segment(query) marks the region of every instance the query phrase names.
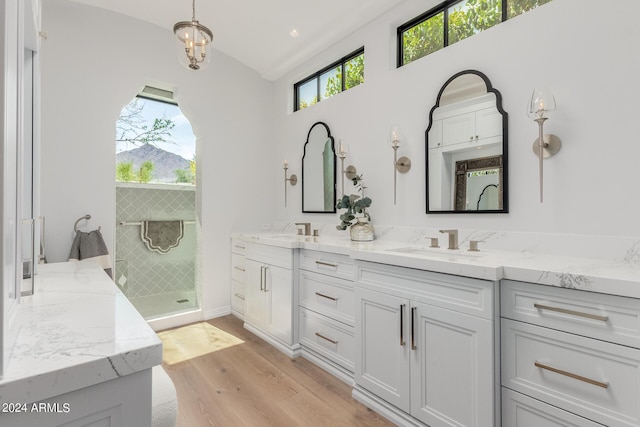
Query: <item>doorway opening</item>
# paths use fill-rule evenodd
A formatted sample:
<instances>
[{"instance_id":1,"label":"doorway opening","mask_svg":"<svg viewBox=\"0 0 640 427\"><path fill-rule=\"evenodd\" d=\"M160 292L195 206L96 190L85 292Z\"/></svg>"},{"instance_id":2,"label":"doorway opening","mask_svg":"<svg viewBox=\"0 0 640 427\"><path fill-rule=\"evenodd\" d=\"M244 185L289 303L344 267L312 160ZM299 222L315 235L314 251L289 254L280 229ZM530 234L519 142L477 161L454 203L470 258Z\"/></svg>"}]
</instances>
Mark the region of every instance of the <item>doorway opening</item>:
<instances>
[{"instance_id":1,"label":"doorway opening","mask_svg":"<svg viewBox=\"0 0 640 427\"><path fill-rule=\"evenodd\" d=\"M170 91L146 86L142 92L123 108L116 123L115 162L116 207L115 282L145 319L150 321L200 310L196 269L198 254L196 212L196 140L188 119L184 116Z\"/></svg>"}]
</instances>

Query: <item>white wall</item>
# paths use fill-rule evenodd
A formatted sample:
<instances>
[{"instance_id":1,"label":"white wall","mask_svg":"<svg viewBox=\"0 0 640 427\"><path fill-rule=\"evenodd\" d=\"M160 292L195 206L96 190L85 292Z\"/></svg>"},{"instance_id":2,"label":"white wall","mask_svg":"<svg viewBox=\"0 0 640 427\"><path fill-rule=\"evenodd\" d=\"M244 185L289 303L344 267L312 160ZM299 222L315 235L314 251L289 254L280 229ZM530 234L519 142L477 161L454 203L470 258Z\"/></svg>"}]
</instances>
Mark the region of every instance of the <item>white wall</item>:
<instances>
[{"instance_id":1,"label":"white wall","mask_svg":"<svg viewBox=\"0 0 640 427\"><path fill-rule=\"evenodd\" d=\"M256 73L226 55L214 51L209 69L195 72L181 68L177 61L174 36L171 31L114 13L62 0L47 0L43 5L43 30L49 34L42 47L42 124L41 213L46 216L46 255L49 262L66 261L73 236L74 220L88 213L92 215L90 222L80 224L82 229L92 229L100 226L112 254L115 231L115 122L122 108L147 84L158 84L167 89L172 89L183 112L190 121L197 139L198 185L197 209L202 228L202 279L204 286L204 309L211 314L230 305L229 272L229 234L234 230L249 229L274 216L275 178L280 175L270 119L272 87Z\"/></svg>"},{"instance_id":2,"label":"white wall","mask_svg":"<svg viewBox=\"0 0 640 427\"><path fill-rule=\"evenodd\" d=\"M300 176L303 145L310 126L317 121L326 121L335 137L350 147L346 164L354 164L364 176L373 204L370 210L375 224L387 225L619 235L639 234L636 218L640 197L635 189L635 169L640 152L635 103L639 91L636 76L640 75L640 51L633 46L640 33L633 19L640 11L640 3L634 0L616 1L615 14L603 9L602 1L558 0L399 69L395 68L395 36L397 26L435 5L437 0L408 0L272 84L226 55L214 52L209 70L194 73L177 66L172 32L123 16L62 0L47 0L43 6L43 30L49 34L42 47L42 126L41 213L47 217L47 260L65 261L71 243L73 221L89 212L93 217L87 228L101 226L111 250L115 226L114 147L115 123L121 108L146 84L163 84L174 91L183 111L190 120L198 140L198 213L202 226L202 268L205 310L215 314L229 305L229 232L251 230L274 220L338 223L338 215L301 214L301 183L288 189L288 208L284 207L281 161L289 160L290 172ZM481 215L426 215L424 132L439 88L451 75L468 68L483 71L502 94L505 109L509 115L510 214ZM292 84L363 44L366 50L366 83L305 110L292 114ZM545 163L545 203L538 202L537 159L530 150L537 133L536 125L526 117L525 107L534 85L549 85L556 94L559 109L545 128L563 138L563 150ZM401 125L405 140L398 154L411 157L414 166L408 174L398 176L398 204L393 206L393 153L386 139L392 122Z\"/></svg>"},{"instance_id":3,"label":"white wall","mask_svg":"<svg viewBox=\"0 0 640 427\"><path fill-rule=\"evenodd\" d=\"M640 156L637 100L639 95L640 51L636 46L640 33L636 18L640 12L640 1L622 0L612 5L594 1L557 0L401 68L395 68L396 27L436 5L440 0L407 0L379 19L369 24L276 82L274 96L276 119L276 141L280 142L280 158L289 160L291 173L299 173L304 141L309 128L316 121L326 122L335 138L349 145L350 153L344 164L354 164L363 175L373 202L370 212L375 223L383 225L490 230L534 231L624 236L640 234L637 217L640 206L640 192L636 190L637 160ZM425 161L424 132L428 124L428 115L441 86L451 75L466 69L475 69L485 73L502 94L504 108L509 114L510 213L485 215L425 214ZM292 113L292 84L364 44L365 48L365 83L300 112ZM525 107L536 85L548 85L555 93L558 109L545 126L546 133L554 133L562 139L563 147L559 154L545 162L545 202L539 203L537 160L530 147L537 136L537 125L526 116ZM387 140L390 127L395 122L401 126L405 138L398 154L409 156L413 163L411 172L398 176L398 204L393 206L393 152ZM278 217L285 221L308 221L338 224L338 215L301 214L300 186L289 194L287 209L278 201Z\"/></svg>"}]
</instances>

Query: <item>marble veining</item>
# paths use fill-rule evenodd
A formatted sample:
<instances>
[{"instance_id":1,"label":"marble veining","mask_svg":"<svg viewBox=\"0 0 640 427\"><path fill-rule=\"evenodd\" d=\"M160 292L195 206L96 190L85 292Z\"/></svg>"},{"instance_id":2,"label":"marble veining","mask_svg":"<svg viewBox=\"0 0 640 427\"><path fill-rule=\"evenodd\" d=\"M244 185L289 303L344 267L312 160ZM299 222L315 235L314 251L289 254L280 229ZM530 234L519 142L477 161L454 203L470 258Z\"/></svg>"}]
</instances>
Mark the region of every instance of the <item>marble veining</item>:
<instances>
[{"instance_id":1,"label":"marble veining","mask_svg":"<svg viewBox=\"0 0 640 427\"><path fill-rule=\"evenodd\" d=\"M459 229L459 240L462 248L471 240L481 241L480 249L487 249L499 251L568 256L604 260L634 262L640 263L640 236L610 236L566 234L531 232ZM375 224L376 241L404 242L414 244L428 244L431 237L440 237L440 246L444 246L445 238L437 229L425 227L388 226ZM335 224L320 224L312 223L312 229L318 229L321 237L337 240L348 239L348 231L339 231L335 229ZM269 234L284 233L295 235L297 228L294 223L273 223ZM454 225L446 228L458 228Z\"/></svg>"},{"instance_id":2,"label":"marble veining","mask_svg":"<svg viewBox=\"0 0 640 427\"><path fill-rule=\"evenodd\" d=\"M5 375L0 381L0 401L31 403L151 368L162 362L162 344L157 336L126 298L98 265L89 262L42 264L36 277L34 295L24 298L16 308L12 328L17 328L15 343L10 353Z\"/></svg>"},{"instance_id":3,"label":"marble veining","mask_svg":"<svg viewBox=\"0 0 640 427\"><path fill-rule=\"evenodd\" d=\"M585 276L573 274L565 273L560 273L562 274L557 274L559 283L561 287L576 289L589 290L591 286L591 280Z\"/></svg>"},{"instance_id":4,"label":"marble veining","mask_svg":"<svg viewBox=\"0 0 640 427\"><path fill-rule=\"evenodd\" d=\"M640 239L636 237L568 235L495 231L459 230L459 251L448 251L443 235L437 229L376 226L376 241L363 243L351 242L346 233L330 231L331 227L323 227L312 224L312 228L324 230L319 237L295 236L296 228L294 224L284 224L276 233L234 234L234 237L253 242L291 248L300 248L344 254L354 259L401 266L494 281L504 279L639 298L640 294ZM441 253L430 256L429 251L405 252L393 250L407 247L428 248L430 237L439 237ZM470 240L481 240L479 257L464 256Z\"/></svg>"},{"instance_id":5,"label":"marble veining","mask_svg":"<svg viewBox=\"0 0 640 427\"><path fill-rule=\"evenodd\" d=\"M640 263L640 241L638 241L629 249L625 255L624 260L625 262L632 263Z\"/></svg>"}]
</instances>

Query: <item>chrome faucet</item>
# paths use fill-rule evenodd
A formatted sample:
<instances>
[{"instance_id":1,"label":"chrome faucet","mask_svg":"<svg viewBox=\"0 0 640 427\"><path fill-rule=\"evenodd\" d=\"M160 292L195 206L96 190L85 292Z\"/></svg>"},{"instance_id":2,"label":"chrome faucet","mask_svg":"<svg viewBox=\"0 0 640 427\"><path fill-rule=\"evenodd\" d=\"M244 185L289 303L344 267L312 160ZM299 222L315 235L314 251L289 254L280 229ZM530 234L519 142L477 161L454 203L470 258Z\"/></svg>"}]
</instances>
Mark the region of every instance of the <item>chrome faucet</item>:
<instances>
[{"instance_id":1,"label":"chrome faucet","mask_svg":"<svg viewBox=\"0 0 640 427\"><path fill-rule=\"evenodd\" d=\"M304 227L304 235L307 236L311 236L311 223L295 223L296 226L301 225L305 226Z\"/></svg>"},{"instance_id":2,"label":"chrome faucet","mask_svg":"<svg viewBox=\"0 0 640 427\"><path fill-rule=\"evenodd\" d=\"M440 233L446 233L449 235L448 244L448 249L452 250L459 249L458 244L458 230L456 229L450 229L446 230L439 230Z\"/></svg>"}]
</instances>

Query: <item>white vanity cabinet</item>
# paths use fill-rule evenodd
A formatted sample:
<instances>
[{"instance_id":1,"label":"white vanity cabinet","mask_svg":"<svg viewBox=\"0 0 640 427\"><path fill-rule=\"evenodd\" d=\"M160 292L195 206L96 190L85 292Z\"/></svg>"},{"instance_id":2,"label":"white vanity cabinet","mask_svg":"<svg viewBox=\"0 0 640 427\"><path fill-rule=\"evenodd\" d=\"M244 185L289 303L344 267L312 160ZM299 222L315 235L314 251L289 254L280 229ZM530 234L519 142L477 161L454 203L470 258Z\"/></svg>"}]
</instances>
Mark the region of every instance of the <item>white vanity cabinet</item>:
<instances>
[{"instance_id":1,"label":"white vanity cabinet","mask_svg":"<svg viewBox=\"0 0 640 427\"><path fill-rule=\"evenodd\" d=\"M583 425L640 426L640 301L636 299L504 280L501 285L502 347L503 425L522 427Z\"/></svg>"},{"instance_id":2,"label":"white vanity cabinet","mask_svg":"<svg viewBox=\"0 0 640 427\"><path fill-rule=\"evenodd\" d=\"M293 249L250 243L246 243L246 264L245 327L292 357L296 356L299 349L297 341L297 331L293 315L297 309L297 294L294 287L294 258Z\"/></svg>"},{"instance_id":3,"label":"white vanity cabinet","mask_svg":"<svg viewBox=\"0 0 640 427\"><path fill-rule=\"evenodd\" d=\"M359 266L355 290L356 308L356 352L354 397L389 417L393 421L400 424L438 426L473 426L492 427L496 424L495 403L498 392L495 361L496 335L494 317L494 282L447 275L399 267L363 262Z\"/></svg>"},{"instance_id":4,"label":"white vanity cabinet","mask_svg":"<svg viewBox=\"0 0 640 427\"><path fill-rule=\"evenodd\" d=\"M245 311L246 291L246 286L247 280L246 275L246 260L245 253L247 244L238 239L232 238L231 241L231 299L232 313L238 318L243 319Z\"/></svg>"},{"instance_id":5,"label":"white vanity cabinet","mask_svg":"<svg viewBox=\"0 0 640 427\"><path fill-rule=\"evenodd\" d=\"M353 378L355 351L354 324L354 291L355 265L349 256L303 249L299 254L299 307L300 341L303 356L345 381L351 383Z\"/></svg>"}]
</instances>

